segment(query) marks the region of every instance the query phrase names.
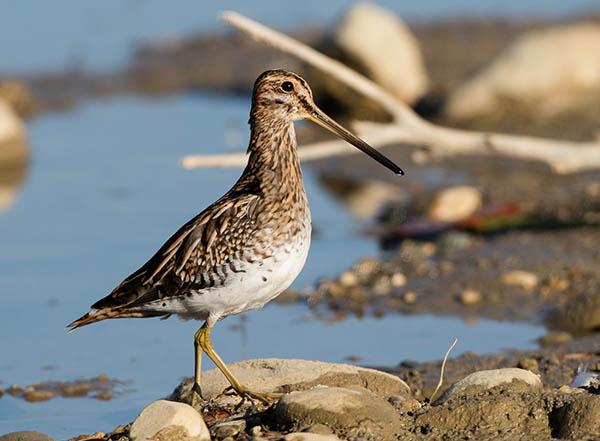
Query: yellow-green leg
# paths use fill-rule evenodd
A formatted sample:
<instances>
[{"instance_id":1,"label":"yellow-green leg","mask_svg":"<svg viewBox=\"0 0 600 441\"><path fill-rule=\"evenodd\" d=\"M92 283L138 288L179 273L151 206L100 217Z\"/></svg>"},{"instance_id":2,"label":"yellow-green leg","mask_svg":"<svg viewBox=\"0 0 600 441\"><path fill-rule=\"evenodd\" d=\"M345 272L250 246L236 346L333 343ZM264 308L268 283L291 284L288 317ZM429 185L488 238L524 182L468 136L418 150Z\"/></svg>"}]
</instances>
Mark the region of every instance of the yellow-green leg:
<instances>
[{"instance_id":1,"label":"yellow-green leg","mask_svg":"<svg viewBox=\"0 0 600 441\"><path fill-rule=\"evenodd\" d=\"M240 383L238 379L233 374L215 351L212 344L211 335L212 327L205 324L195 333L195 345L199 346L208 356L225 376L233 388L239 395L257 399L268 404L270 400L279 398L282 394L270 393L261 393L252 391ZM196 370L194 388L200 395L200 376L201 352L196 348Z\"/></svg>"},{"instance_id":2,"label":"yellow-green leg","mask_svg":"<svg viewBox=\"0 0 600 441\"><path fill-rule=\"evenodd\" d=\"M200 383L201 372L202 358L202 348L200 344L201 335L206 326L206 323L195 333L194 338L194 347L195 363L194 378L194 382L192 386L192 406L197 406L202 400L202 393Z\"/></svg>"}]
</instances>

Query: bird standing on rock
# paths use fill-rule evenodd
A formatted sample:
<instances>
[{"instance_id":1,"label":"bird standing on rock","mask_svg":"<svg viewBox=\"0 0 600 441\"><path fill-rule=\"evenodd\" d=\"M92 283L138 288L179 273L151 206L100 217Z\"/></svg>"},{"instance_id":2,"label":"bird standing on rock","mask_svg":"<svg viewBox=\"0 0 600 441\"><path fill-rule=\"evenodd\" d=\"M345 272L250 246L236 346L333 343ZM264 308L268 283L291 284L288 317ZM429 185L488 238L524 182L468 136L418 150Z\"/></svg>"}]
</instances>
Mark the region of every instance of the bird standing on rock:
<instances>
[{"instance_id":1,"label":"bird standing on rock","mask_svg":"<svg viewBox=\"0 0 600 441\"><path fill-rule=\"evenodd\" d=\"M311 91L306 81L296 74L282 70L269 70L260 75L254 85L250 118L251 131L248 164L236 184L222 197L179 229L148 262L118 285L110 294L94 304L88 313L67 326L71 330L106 319L121 318L168 317L174 313L182 318L204 320L204 324L194 335L195 357L195 372L193 390L193 403L202 398L200 385L202 350L215 363L239 395L266 401L277 395L254 392L241 384L214 350L211 340L211 330L218 321L230 315L260 308L289 287L304 266L311 240L311 217L305 192L297 149L294 121L308 119L327 129L367 154L397 174L402 175L403 171L389 159L335 122L315 105Z\"/></svg>"}]
</instances>

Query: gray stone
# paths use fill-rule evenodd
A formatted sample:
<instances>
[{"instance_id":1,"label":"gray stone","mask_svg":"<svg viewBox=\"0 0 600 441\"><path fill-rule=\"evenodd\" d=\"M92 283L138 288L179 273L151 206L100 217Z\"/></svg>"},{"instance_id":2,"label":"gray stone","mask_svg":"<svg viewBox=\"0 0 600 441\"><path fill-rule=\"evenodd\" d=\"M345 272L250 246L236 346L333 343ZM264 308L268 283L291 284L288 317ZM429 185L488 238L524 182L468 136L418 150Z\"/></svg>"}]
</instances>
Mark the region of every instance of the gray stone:
<instances>
[{"instance_id":1,"label":"gray stone","mask_svg":"<svg viewBox=\"0 0 600 441\"><path fill-rule=\"evenodd\" d=\"M133 423L130 430L130 437L131 441L164 441L169 440L190 441L210 441L210 434L206 425L201 415L190 406L186 404L163 400L158 400L146 407L140 414Z\"/></svg>"},{"instance_id":2,"label":"gray stone","mask_svg":"<svg viewBox=\"0 0 600 441\"><path fill-rule=\"evenodd\" d=\"M317 424L324 424L329 427L341 438L391 440L396 440L396 434L402 429L399 415L391 405L375 394L363 388L316 387L307 391L293 392L283 397L276 406L273 413L275 422L285 427L299 428Z\"/></svg>"},{"instance_id":3,"label":"gray stone","mask_svg":"<svg viewBox=\"0 0 600 441\"><path fill-rule=\"evenodd\" d=\"M411 393L407 384L397 377L380 371L343 364L335 364L316 361L285 359L259 359L242 361L228 365L231 370L238 379L249 388L258 392L269 392L307 390L319 385L344 387L351 386L361 386L382 397L386 398L392 395L406 395ZM220 395L230 385L218 368L202 373L202 391L205 399L209 399ZM191 380L186 380L176 389L171 398L177 400L184 400L189 396L191 388Z\"/></svg>"},{"instance_id":4,"label":"gray stone","mask_svg":"<svg viewBox=\"0 0 600 441\"><path fill-rule=\"evenodd\" d=\"M54 441L54 439L49 436L39 432L31 431L20 431L18 432L13 432L0 436L0 441Z\"/></svg>"},{"instance_id":5,"label":"gray stone","mask_svg":"<svg viewBox=\"0 0 600 441\"><path fill-rule=\"evenodd\" d=\"M525 383L533 388L541 388L542 384L539 376L525 369L513 368L502 368L504 369L484 370L475 372L469 375L452 385L437 401L437 403L442 403L453 397L464 394L468 389L475 387L478 389L482 388L487 389L506 383L510 383L514 381L520 381Z\"/></svg>"}]
</instances>

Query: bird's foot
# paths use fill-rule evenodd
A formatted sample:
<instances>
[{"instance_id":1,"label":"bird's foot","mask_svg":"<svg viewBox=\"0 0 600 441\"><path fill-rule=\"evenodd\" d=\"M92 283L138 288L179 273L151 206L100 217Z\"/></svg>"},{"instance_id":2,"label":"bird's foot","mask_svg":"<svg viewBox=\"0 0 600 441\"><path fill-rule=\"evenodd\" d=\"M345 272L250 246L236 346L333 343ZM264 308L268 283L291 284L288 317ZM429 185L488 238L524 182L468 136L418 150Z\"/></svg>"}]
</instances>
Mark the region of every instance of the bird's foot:
<instances>
[{"instance_id":1,"label":"bird's foot","mask_svg":"<svg viewBox=\"0 0 600 441\"><path fill-rule=\"evenodd\" d=\"M202 396L202 393L200 385L196 383L194 383L192 387L191 392L190 405L195 408L199 406L204 400Z\"/></svg>"},{"instance_id":2,"label":"bird's foot","mask_svg":"<svg viewBox=\"0 0 600 441\"><path fill-rule=\"evenodd\" d=\"M271 402L279 400L284 394L272 392L259 392L253 391L245 387L237 387L231 386L226 389L223 392L224 395L232 395L237 394L243 399L252 401L257 400L267 405L271 404Z\"/></svg>"}]
</instances>

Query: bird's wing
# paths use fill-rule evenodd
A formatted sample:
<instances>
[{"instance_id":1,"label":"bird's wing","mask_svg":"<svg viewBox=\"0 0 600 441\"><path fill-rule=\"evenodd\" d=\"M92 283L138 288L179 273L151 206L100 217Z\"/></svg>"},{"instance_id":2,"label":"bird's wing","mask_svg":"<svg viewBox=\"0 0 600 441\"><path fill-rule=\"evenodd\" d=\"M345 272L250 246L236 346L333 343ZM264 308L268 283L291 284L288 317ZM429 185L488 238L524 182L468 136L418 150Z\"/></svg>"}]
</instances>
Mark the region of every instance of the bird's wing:
<instances>
[{"instance_id":1,"label":"bird's wing","mask_svg":"<svg viewBox=\"0 0 600 441\"><path fill-rule=\"evenodd\" d=\"M260 196L253 194L242 194L234 196L223 197L187 223L170 238L147 263L120 283L110 294L93 305L93 309L112 308L128 308L172 296L180 295L191 289L199 290L216 286L224 282L225 272L221 269L226 266L229 271L236 271L235 265L236 251L251 245L254 236L253 231L255 224L256 206ZM232 247L236 243L241 246Z\"/></svg>"}]
</instances>

